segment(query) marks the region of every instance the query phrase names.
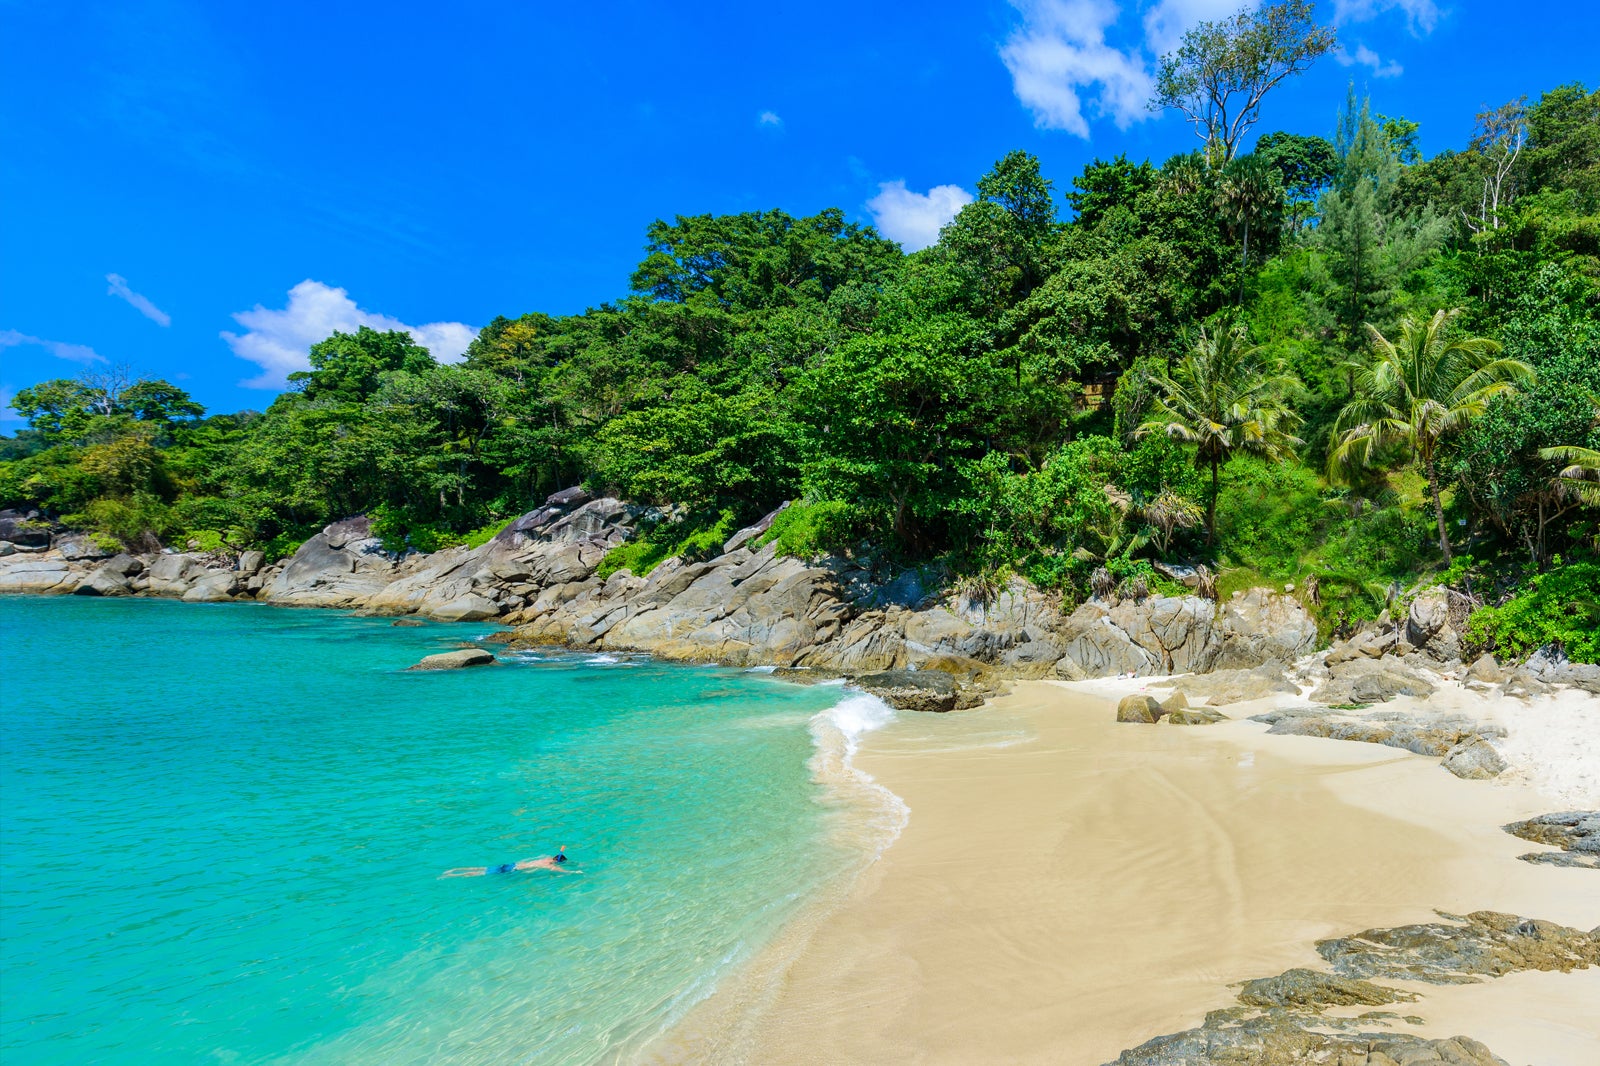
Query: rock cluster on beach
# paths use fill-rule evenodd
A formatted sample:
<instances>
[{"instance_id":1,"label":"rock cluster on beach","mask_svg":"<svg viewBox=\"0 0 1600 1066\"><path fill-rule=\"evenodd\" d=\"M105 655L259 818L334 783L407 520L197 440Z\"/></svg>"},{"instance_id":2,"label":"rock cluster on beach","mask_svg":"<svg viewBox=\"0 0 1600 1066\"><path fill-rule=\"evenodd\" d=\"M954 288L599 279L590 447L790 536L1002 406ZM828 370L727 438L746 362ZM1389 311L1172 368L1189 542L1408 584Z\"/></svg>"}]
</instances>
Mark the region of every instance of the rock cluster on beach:
<instances>
[{"instance_id":1,"label":"rock cluster on beach","mask_svg":"<svg viewBox=\"0 0 1600 1066\"><path fill-rule=\"evenodd\" d=\"M1487 1046L1464 1036L1432 1040L1384 1028L1408 1019L1392 1011L1370 1011L1353 1018L1325 1014L1330 1007L1381 1006L1416 1001L1416 994L1377 983L1383 979L1445 984L1469 983L1525 970L1568 971L1600 965L1600 929L1585 931L1539 920L1485 911L1462 916L1441 915L1438 922L1367 931L1317 943L1317 951L1331 965L1331 973L1296 967L1274 977L1246 981L1237 996L1240 1006L1210 1012L1198 1028L1158 1037L1123 1053L1111 1066L1200 1066L1248 1063L1306 1062L1379 1066L1507 1066Z\"/></svg>"},{"instance_id":2,"label":"rock cluster on beach","mask_svg":"<svg viewBox=\"0 0 1600 1066\"><path fill-rule=\"evenodd\" d=\"M1519 856L1523 861L1538 864L1600 869L1600 811L1566 811L1541 816L1509 824L1503 827L1508 833L1532 842L1554 846L1562 850L1534 852Z\"/></svg>"}]
</instances>

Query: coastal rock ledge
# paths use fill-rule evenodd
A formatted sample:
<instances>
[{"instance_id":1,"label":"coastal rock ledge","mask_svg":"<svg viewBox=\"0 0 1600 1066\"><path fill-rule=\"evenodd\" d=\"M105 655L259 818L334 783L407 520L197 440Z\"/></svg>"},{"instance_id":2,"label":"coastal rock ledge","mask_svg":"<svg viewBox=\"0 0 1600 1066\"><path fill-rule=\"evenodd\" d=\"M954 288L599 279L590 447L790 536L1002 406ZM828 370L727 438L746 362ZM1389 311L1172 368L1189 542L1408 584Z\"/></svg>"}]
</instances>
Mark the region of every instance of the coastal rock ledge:
<instances>
[{"instance_id":1,"label":"coastal rock ledge","mask_svg":"<svg viewBox=\"0 0 1600 1066\"><path fill-rule=\"evenodd\" d=\"M399 555L386 551L363 515L332 523L304 543L288 560L268 566L257 552L233 561L192 552L75 560L57 550L0 558L0 591L161 596L203 601L254 600L288 606L325 607L452 621L497 621L514 629L516 643L649 653L666 659L783 668L814 677L887 675L876 683L885 698L901 706L937 711L972 706L1009 678L1087 678L1274 667L1279 669L1315 648L1316 624L1293 598L1258 588L1219 604L1197 596L1094 600L1065 615L1058 599L1016 578L987 600L927 590L916 572L882 574L853 559L779 557L774 543L761 543L768 519L734 535L714 559L668 559L642 578L622 569L602 580L596 572L608 551L631 537L646 508L577 487L553 495L479 547Z\"/></svg>"}]
</instances>

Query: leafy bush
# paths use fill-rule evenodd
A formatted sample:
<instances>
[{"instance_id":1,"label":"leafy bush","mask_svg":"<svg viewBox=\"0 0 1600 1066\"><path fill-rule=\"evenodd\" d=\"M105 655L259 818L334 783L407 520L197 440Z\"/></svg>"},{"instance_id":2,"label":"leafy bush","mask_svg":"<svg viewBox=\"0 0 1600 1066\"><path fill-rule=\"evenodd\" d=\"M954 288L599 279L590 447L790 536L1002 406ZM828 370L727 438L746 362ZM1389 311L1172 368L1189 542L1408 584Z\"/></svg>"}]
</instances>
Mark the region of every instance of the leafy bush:
<instances>
[{"instance_id":1,"label":"leafy bush","mask_svg":"<svg viewBox=\"0 0 1600 1066\"><path fill-rule=\"evenodd\" d=\"M1299 464L1275 464L1252 458L1241 458L1229 466L1219 501L1217 522L1220 539L1235 562L1247 564L1269 577L1290 577L1297 571L1301 557L1317 542L1320 525L1327 519L1316 474Z\"/></svg>"},{"instance_id":2,"label":"leafy bush","mask_svg":"<svg viewBox=\"0 0 1600 1066\"><path fill-rule=\"evenodd\" d=\"M1509 601L1498 607L1486 607L1474 613L1468 627L1468 639L1477 646L1520 657L1548 644L1559 647L1575 662L1600 663L1600 563L1573 563L1535 577Z\"/></svg>"},{"instance_id":3,"label":"leafy bush","mask_svg":"<svg viewBox=\"0 0 1600 1066\"><path fill-rule=\"evenodd\" d=\"M171 509L157 497L147 493L138 493L131 497L104 497L90 501L82 516L63 516L67 525L86 526L93 531L113 537L133 550L150 550L152 537L159 541L172 532Z\"/></svg>"},{"instance_id":4,"label":"leafy bush","mask_svg":"<svg viewBox=\"0 0 1600 1066\"><path fill-rule=\"evenodd\" d=\"M824 554L844 552L853 544L861 517L853 506L843 501L834 500L811 502L801 500L793 503L776 517L769 529L760 540L761 544L777 541L777 555L813 559Z\"/></svg>"},{"instance_id":5,"label":"leafy bush","mask_svg":"<svg viewBox=\"0 0 1600 1066\"><path fill-rule=\"evenodd\" d=\"M677 557L687 560L698 560L720 552L722 546L739 528L735 511L725 510L714 516L700 516L660 524L648 529L643 529L632 539L607 551L595 573L602 580L625 568L638 577L645 577L658 565L670 558Z\"/></svg>"},{"instance_id":6,"label":"leafy bush","mask_svg":"<svg viewBox=\"0 0 1600 1066\"><path fill-rule=\"evenodd\" d=\"M487 543L510 524L515 519L498 519L477 529L464 534L461 541L468 549L475 549Z\"/></svg>"}]
</instances>

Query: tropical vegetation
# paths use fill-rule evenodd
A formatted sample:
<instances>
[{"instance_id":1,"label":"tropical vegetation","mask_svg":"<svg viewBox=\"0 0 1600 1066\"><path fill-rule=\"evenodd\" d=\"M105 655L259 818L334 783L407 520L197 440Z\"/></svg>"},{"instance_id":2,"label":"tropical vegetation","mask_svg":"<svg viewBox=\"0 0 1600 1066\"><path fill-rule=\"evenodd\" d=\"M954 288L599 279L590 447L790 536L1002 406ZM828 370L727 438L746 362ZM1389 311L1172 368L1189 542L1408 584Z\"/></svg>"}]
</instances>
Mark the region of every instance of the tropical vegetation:
<instances>
[{"instance_id":1,"label":"tropical vegetation","mask_svg":"<svg viewBox=\"0 0 1600 1066\"><path fill-rule=\"evenodd\" d=\"M126 373L37 383L14 397L28 428L0 441L0 503L143 548L167 545L285 554L329 520L365 512L397 551L478 540L552 491L580 482L659 508L652 530L607 565L646 568L671 553L714 551L722 533L794 500L771 535L784 551L853 553L882 567L924 566L982 589L1013 573L1076 600L1103 582L1199 563L1219 574L1218 589L1318 578L1315 609L1332 629L1372 616L1419 580L1455 580L1496 613L1474 632L1518 649L1532 630L1508 604L1519 591L1570 619L1595 600L1600 371L1600 92L1575 83L1483 112L1471 142L1423 159L1415 125L1350 94L1333 138L1276 130L1245 143L1263 94L1330 48L1332 37L1295 2L1194 30L1164 69L1160 99L1194 117L1203 147L1161 163L1098 159L1058 188L1029 154L1001 157L931 247L910 253L833 207L802 218L777 210L654 221L628 294L573 316L526 311L485 324L461 362L442 365L405 333L337 333L311 348L309 366L262 412L207 414L178 386Z\"/></svg>"}]
</instances>

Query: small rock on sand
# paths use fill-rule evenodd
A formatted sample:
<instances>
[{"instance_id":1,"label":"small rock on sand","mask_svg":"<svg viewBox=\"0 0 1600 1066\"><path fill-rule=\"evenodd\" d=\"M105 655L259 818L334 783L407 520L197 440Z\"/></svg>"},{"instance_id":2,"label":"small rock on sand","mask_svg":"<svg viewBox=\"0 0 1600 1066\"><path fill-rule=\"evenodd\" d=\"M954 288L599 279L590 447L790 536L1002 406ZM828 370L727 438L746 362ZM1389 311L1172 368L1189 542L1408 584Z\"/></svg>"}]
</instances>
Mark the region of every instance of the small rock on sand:
<instances>
[{"instance_id":1,"label":"small rock on sand","mask_svg":"<svg viewBox=\"0 0 1600 1066\"><path fill-rule=\"evenodd\" d=\"M1125 723L1154 724L1165 713L1160 703L1152 696L1141 694L1131 694L1120 700L1117 711L1117 721Z\"/></svg>"},{"instance_id":2,"label":"small rock on sand","mask_svg":"<svg viewBox=\"0 0 1600 1066\"><path fill-rule=\"evenodd\" d=\"M1445 755L1442 765L1458 777L1471 780L1487 779L1497 776L1506 769L1508 764L1494 747L1480 736L1474 736L1458 744Z\"/></svg>"}]
</instances>

